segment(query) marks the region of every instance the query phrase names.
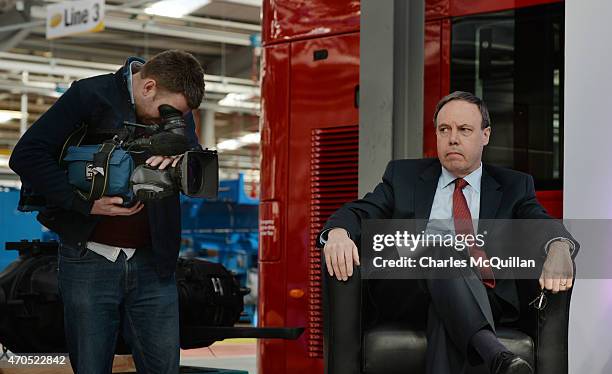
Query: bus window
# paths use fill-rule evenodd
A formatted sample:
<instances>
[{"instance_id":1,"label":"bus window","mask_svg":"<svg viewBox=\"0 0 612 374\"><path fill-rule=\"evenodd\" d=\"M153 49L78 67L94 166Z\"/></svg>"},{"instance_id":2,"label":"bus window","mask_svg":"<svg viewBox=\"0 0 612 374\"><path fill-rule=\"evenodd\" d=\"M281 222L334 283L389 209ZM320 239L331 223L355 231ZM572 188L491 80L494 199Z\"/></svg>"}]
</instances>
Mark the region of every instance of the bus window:
<instances>
[{"instance_id":1,"label":"bus window","mask_svg":"<svg viewBox=\"0 0 612 374\"><path fill-rule=\"evenodd\" d=\"M523 8L502 12L454 18L452 23L451 46L450 83L451 91L460 90L472 92L484 99L488 106L492 122L492 138L483 155L484 162L527 172L534 176L537 190L562 190L563 140L563 38L564 32L563 3Z\"/></svg>"}]
</instances>

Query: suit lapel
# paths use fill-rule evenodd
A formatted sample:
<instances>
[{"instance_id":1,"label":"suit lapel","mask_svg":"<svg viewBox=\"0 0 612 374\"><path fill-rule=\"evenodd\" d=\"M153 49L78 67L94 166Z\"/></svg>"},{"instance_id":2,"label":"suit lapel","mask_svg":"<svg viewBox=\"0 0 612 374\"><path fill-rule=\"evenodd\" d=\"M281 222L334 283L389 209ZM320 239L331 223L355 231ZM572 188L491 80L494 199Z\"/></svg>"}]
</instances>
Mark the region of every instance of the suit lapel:
<instances>
[{"instance_id":1,"label":"suit lapel","mask_svg":"<svg viewBox=\"0 0 612 374\"><path fill-rule=\"evenodd\" d=\"M426 169L421 174L418 179L415 188L415 219L428 219L430 215L439 177L441 173L441 167L439 161L433 163Z\"/></svg>"},{"instance_id":2,"label":"suit lapel","mask_svg":"<svg viewBox=\"0 0 612 374\"><path fill-rule=\"evenodd\" d=\"M487 170L486 166L483 166L483 171L481 183L481 190L479 219L494 219L499 208L503 192L502 187L492 175Z\"/></svg>"}]
</instances>

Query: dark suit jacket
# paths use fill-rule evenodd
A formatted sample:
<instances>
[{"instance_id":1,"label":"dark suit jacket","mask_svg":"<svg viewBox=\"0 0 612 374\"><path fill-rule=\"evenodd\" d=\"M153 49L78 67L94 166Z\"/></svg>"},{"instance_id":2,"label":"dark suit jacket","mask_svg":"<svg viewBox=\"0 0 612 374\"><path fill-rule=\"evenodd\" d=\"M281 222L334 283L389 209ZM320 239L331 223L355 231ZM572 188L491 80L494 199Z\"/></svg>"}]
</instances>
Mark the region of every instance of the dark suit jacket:
<instances>
[{"instance_id":1,"label":"dark suit jacket","mask_svg":"<svg viewBox=\"0 0 612 374\"><path fill-rule=\"evenodd\" d=\"M382 180L371 193L367 193L363 198L346 204L334 213L327 221L320 235L326 235L326 230L333 228L345 228L358 247L361 240L361 224L364 219L428 219L430 214L439 178L441 174L441 165L438 159L419 159L417 160L396 160L389 162ZM552 219L536 199L533 179L530 175L520 172L484 164L481 183L479 219ZM561 222L551 221L547 229L539 232L542 236L535 239L539 244L539 249L544 257L544 246L547 241L555 237L566 237L575 243L574 257L578 249L578 244L565 229ZM518 305L514 289L509 286L509 282L500 281L497 285L495 291L498 295L513 304ZM485 228L479 225L479 233Z\"/></svg>"}]
</instances>

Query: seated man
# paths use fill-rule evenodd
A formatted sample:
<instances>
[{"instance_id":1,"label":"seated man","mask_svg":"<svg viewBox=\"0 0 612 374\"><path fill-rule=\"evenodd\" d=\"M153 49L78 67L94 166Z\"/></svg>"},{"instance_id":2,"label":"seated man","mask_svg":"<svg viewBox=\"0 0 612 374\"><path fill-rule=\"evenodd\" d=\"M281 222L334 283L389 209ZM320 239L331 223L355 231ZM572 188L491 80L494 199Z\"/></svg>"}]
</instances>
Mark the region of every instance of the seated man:
<instances>
[{"instance_id":1,"label":"seated man","mask_svg":"<svg viewBox=\"0 0 612 374\"><path fill-rule=\"evenodd\" d=\"M389 163L380 184L362 199L346 204L330 217L319 237L319 244L323 247L328 274L344 281L352 275L354 266L359 266L360 260L357 246L361 233L361 224L364 219L403 219L453 220L456 233L473 233L474 227L465 227L464 223L480 219L551 219L536 199L533 178L526 174L481 163L483 148L488 144L491 131L490 118L484 102L472 94L464 92L454 92L438 102L434 117L434 126L436 131L438 159L398 160ZM474 365L484 362L491 372L497 374L533 374L533 368L524 360L508 350L499 340L495 333L495 325L501 321L517 320L519 316L516 283L513 279L495 279L491 268L476 268L477 277L446 279L429 279L424 282L429 301L428 323L427 373L460 373L467 364ZM573 257L577 253L578 245L561 225L561 235L551 235L543 249L542 258L546 258L539 281L542 288L556 293L571 288L573 279Z\"/></svg>"}]
</instances>

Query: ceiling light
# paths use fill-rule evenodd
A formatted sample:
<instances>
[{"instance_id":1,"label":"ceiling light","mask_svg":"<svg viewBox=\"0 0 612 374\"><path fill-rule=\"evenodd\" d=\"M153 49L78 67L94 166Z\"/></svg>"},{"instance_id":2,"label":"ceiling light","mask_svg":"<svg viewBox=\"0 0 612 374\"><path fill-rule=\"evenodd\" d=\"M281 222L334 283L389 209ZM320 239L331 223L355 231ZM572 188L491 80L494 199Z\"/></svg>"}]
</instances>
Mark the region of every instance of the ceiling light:
<instances>
[{"instance_id":1,"label":"ceiling light","mask_svg":"<svg viewBox=\"0 0 612 374\"><path fill-rule=\"evenodd\" d=\"M255 144L260 142L260 134L261 133L257 132L255 133L251 133L244 135L243 136L239 138L239 141L244 144Z\"/></svg>"},{"instance_id":2,"label":"ceiling light","mask_svg":"<svg viewBox=\"0 0 612 374\"><path fill-rule=\"evenodd\" d=\"M210 0L163 0L154 3L145 9L145 13L152 15L156 15L168 17L179 18L191 13L210 3Z\"/></svg>"},{"instance_id":3,"label":"ceiling light","mask_svg":"<svg viewBox=\"0 0 612 374\"><path fill-rule=\"evenodd\" d=\"M237 138L230 139L226 139L222 141L217 144L217 148L219 151L230 150L235 150L242 147L250 145L260 143L260 135L259 131L254 133L249 133L241 136Z\"/></svg>"},{"instance_id":4,"label":"ceiling light","mask_svg":"<svg viewBox=\"0 0 612 374\"><path fill-rule=\"evenodd\" d=\"M0 168L5 168L9 167L9 158L8 156L0 155Z\"/></svg>"},{"instance_id":5,"label":"ceiling light","mask_svg":"<svg viewBox=\"0 0 612 374\"><path fill-rule=\"evenodd\" d=\"M239 141L235 139L227 139L217 144L217 149L220 150L234 150L238 149L241 145Z\"/></svg>"},{"instance_id":6,"label":"ceiling light","mask_svg":"<svg viewBox=\"0 0 612 374\"><path fill-rule=\"evenodd\" d=\"M4 123L14 119L20 119L23 117L22 116L21 112L17 111L4 110L0 110L0 123Z\"/></svg>"},{"instance_id":7,"label":"ceiling light","mask_svg":"<svg viewBox=\"0 0 612 374\"><path fill-rule=\"evenodd\" d=\"M218 101L218 104L222 106L240 108L252 109L259 110L260 106L259 99L254 95L247 93L228 93L224 98Z\"/></svg>"},{"instance_id":8,"label":"ceiling light","mask_svg":"<svg viewBox=\"0 0 612 374\"><path fill-rule=\"evenodd\" d=\"M262 5L262 0L225 0L228 2L243 5L258 7L261 7Z\"/></svg>"}]
</instances>

